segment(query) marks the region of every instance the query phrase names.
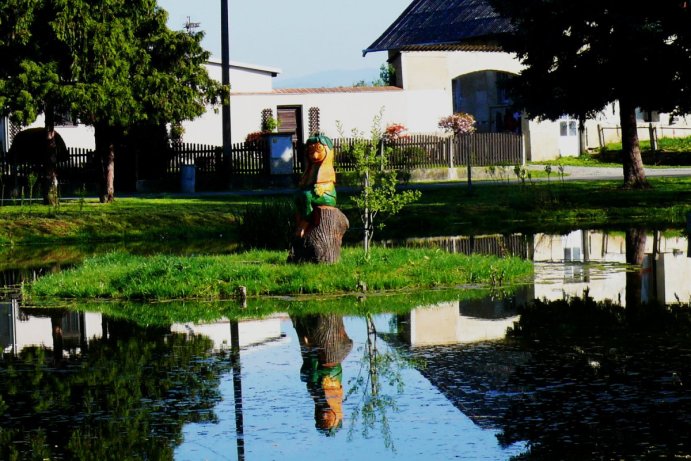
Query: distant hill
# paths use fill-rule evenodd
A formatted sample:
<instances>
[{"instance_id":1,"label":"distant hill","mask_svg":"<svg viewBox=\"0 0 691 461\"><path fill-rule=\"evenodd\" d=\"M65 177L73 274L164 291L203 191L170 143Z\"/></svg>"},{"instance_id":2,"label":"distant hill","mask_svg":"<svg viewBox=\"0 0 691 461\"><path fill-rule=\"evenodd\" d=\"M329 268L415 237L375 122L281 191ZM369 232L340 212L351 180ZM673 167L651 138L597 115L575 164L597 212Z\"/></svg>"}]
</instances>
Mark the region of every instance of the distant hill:
<instances>
[{"instance_id":1,"label":"distant hill","mask_svg":"<svg viewBox=\"0 0 691 461\"><path fill-rule=\"evenodd\" d=\"M328 87L351 86L357 82L363 80L369 83L379 78L379 68L364 68L362 69L339 70L337 69L324 71L293 78L285 78L280 75L273 80L273 88L317 88Z\"/></svg>"}]
</instances>

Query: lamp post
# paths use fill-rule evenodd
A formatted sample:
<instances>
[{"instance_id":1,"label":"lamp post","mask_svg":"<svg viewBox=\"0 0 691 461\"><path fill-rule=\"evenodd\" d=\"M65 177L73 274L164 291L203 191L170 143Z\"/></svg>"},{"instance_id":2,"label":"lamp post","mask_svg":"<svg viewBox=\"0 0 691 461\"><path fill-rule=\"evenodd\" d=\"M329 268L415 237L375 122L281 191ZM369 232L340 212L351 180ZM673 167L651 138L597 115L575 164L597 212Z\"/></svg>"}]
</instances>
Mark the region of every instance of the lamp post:
<instances>
[{"instance_id":1,"label":"lamp post","mask_svg":"<svg viewBox=\"0 0 691 461\"><path fill-rule=\"evenodd\" d=\"M228 0L221 0L221 38L222 42L221 46L222 62L222 85L227 88L230 89L229 66L229 29L228 6ZM231 119L229 95L228 98L222 102L222 131L223 153L223 162L225 166L225 170L228 175L229 180L231 151Z\"/></svg>"}]
</instances>

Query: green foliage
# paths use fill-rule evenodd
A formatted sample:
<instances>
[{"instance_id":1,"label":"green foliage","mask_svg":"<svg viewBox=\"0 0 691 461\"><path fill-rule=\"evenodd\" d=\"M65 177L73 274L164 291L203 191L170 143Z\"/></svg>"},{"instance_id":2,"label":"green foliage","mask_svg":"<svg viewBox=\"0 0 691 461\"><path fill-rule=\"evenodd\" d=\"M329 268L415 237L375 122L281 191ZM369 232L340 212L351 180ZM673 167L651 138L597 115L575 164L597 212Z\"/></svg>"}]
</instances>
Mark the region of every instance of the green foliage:
<instances>
[{"instance_id":1,"label":"green foliage","mask_svg":"<svg viewBox=\"0 0 691 461\"><path fill-rule=\"evenodd\" d=\"M691 55L688 51L691 39L688 25L691 13L685 2L668 2L653 10L646 4L595 2L584 5L580 2L561 0L546 2L534 0L519 3L511 0L489 0L499 14L512 20L513 29L500 38L502 48L509 53L515 53L524 67L521 73L508 81L508 88L514 103L527 111L530 117L556 120L564 114L570 114L582 121L596 115L611 103L618 102L624 144L623 155L624 187L649 188L643 171L635 118L635 109L687 113L691 108ZM636 79L630 78L635 71Z\"/></svg>"},{"instance_id":2,"label":"green foliage","mask_svg":"<svg viewBox=\"0 0 691 461\"><path fill-rule=\"evenodd\" d=\"M509 83L515 103L526 108L532 117L558 118L565 113L580 116L594 115L612 102L624 99L631 100L632 106L665 111L688 108L691 96L688 91L691 56L688 52L689 33L688 24L690 12L683 2L668 2L652 10L647 5L626 3L589 3L587 7L580 3L561 0L546 2L535 0L519 3L509 0L490 0L490 4L503 16L511 18L514 28L502 38L502 46L506 51L516 53L525 66L524 70ZM634 68L637 78L630 79Z\"/></svg>"},{"instance_id":3,"label":"green foliage","mask_svg":"<svg viewBox=\"0 0 691 461\"><path fill-rule=\"evenodd\" d=\"M403 149L402 154L404 161L404 165L406 169L412 169L424 163L424 162L429 156L428 152L423 148L419 146L408 146Z\"/></svg>"},{"instance_id":4,"label":"green foliage","mask_svg":"<svg viewBox=\"0 0 691 461\"><path fill-rule=\"evenodd\" d=\"M392 150L383 143L381 124L383 113L383 109L374 117L369 140L365 138L363 133L353 130L352 137L356 139L348 148L347 154L352 157L356 173L359 178L360 193L350 197L358 211L363 227L363 244L366 258L368 256L375 227L382 228L384 223L374 224L378 217L385 219L398 213L405 206L419 199L421 195L420 190L412 190L398 191L397 186L397 176L395 171L387 169L388 156ZM343 130L339 123L339 131Z\"/></svg>"},{"instance_id":5,"label":"green foliage","mask_svg":"<svg viewBox=\"0 0 691 461\"><path fill-rule=\"evenodd\" d=\"M268 116L262 123L262 129L264 132L268 132L270 133L275 131L279 128L280 124L280 121L272 116Z\"/></svg>"},{"instance_id":6,"label":"green foliage","mask_svg":"<svg viewBox=\"0 0 691 461\"><path fill-rule=\"evenodd\" d=\"M94 3L84 0L41 2L34 0L13 0L0 4L0 50L5 58L0 73L0 114L10 114L12 119L23 124L32 123L41 112L46 113L46 124L57 111L65 111L81 122L95 127L96 146L100 156L106 157L108 146L122 144L121 138L129 128L141 123L163 125L194 118L204 113L207 104L215 104L228 95L228 90L209 77L204 65L210 54L201 47L202 34L168 30L167 13L150 0L119 1L109 0Z\"/></svg>"},{"instance_id":7,"label":"green foliage","mask_svg":"<svg viewBox=\"0 0 691 461\"><path fill-rule=\"evenodd\" d=\"M395 85L396 81L395 67L390 64L384 63L380 66L379 73L379 78L368 83L364 80L361 80L353 84L354 87L362 87L371 86L376 87L387 86L391 86Z\"/></svg>"},{"instance_id":8,"label":"green foliage","mask_svg":"<svg viewBox=\"0 0 691 461\"><path fill-rule=\"evenodd\" d=\"M295 231L295 218L296 210L294 201L282 199L264 200L261 204L247 206L242 212L238 229L238 234L242 245L251 248L276 249L288 249Z\"/></svg>"},{"instance_id":9,"label":"green foliage","mask_svg":"<svg viewBox=\"0 0 691 461\"><path fill-rule=\"evenodd\" d=\"M295 265L287 262L287 253L256 250L227 256L199 256L187 257L166 255L138 256L120 252L89 258L79 267L41 278L26 288L25 295L32 299L46 297L56 298L151 299L229 299L234 297L239 286L245 286L249 296L357 293L361 282L365 283L369 292L384 292L389 290L455 287L466 283L489 284L501 271L505 283L509 284L525 280L532 272L532 263L516 258L504 258L455 254L433 249L371 249L369 261L363 262L362 253L354 248L344 248L341 262L325 272L320 265Z\"/></svg>"}]
</instances>

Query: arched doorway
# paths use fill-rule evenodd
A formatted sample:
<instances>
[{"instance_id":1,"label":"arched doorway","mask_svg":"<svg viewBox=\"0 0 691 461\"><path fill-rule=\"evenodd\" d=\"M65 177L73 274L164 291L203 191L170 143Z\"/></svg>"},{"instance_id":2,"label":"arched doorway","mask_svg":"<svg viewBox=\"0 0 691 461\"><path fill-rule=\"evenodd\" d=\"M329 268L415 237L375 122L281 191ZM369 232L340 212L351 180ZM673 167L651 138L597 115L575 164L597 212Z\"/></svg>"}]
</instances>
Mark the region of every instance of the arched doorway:
<instances>
[{"instance_id":1,"label":"arched doorway","mask_svg":"<svg viewBox=\"0 0 691 461\"><path fill-rule=\"evenodd\" d=\"M516 113L512 108L512 104L504 85L507 80L512 77L510 73L492 70L485 70L462 75L452 80L453 105L454 112L465 112L473 115L476 120L476 128L478 132L504 132L508 131L520 133L521 125L520 113Z\"/></svg>"}]
</instances>

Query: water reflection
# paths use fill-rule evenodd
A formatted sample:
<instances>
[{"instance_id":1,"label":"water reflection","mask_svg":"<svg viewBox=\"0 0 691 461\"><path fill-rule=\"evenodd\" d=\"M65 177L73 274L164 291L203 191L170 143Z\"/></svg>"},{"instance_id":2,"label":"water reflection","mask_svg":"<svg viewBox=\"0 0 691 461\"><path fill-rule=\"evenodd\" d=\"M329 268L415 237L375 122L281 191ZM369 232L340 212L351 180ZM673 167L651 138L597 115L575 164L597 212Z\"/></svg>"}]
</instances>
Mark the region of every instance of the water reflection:
<instances>
[{"instance_id":1,"label":"water reflection","mask_svg":"<svg viewBox=\"0 0 691 461\"><path fill-rule=\"evenodd\" d=\"M225 362L210 359L208 352L212 343L205 337L173 334L167 329L138 327L123 321L101 318L101 335L86 339L82 327L72 328L69 314L53 311L46 313L22 309L19 323L27 322L42 326L42 331L32 332L41 345L30 345L20 330L16 332L13 351L3 353L0 365L0 410L2 414L0 446L0 459L112 459L116 456L132 459L172 459L174 446L179 441L182 428L188 422L211 422L215 420L213 409L220 398L218 391L219 378L228 368ZM76 330L80 332L78 337L69 335Z\"/></svg>"},{"instance_id":2,"label":"water reflection","mask_svg":"<svg viewBox=\"0 0 691 461\"><path fill-rule=\"evenodd\" d=\"M627 301L636 303L657 300L666 304L691 302L691 258L689 238L681 230L655 231L633 228L620 231L590 230L576 230L562 235L541 233L530 235L515 234L501 235L444 237L387 242L387 245L426 246L440 247L449 251L468 254L483 254L501 256L517 256L535 261L534 298L555 300L567 296L582 296L584 291L597 300L609 300L626 305Z\"/></svg>"},{"instance_id":3,"label":"water reflection","mask_svg":"<svg viewBox=\"0 0 691 461\"><path fill-rule=\"evenodd\" d=\"M3 306L3 313L18 315L19 333L0 359L0 459L27 458L33 453L49 459L111 459L114 452L127 459L297 459L329 457L339 459L446 459L463 452L464 459L633 459L687 456L691 449L691 334L691 312L688 308L642 304L622 306L585 297L523 303L517 298L488 301L485 307L457 302L420 309L406 317L389 315L352 317L329 313L301 317L281 315L244 322L221 320L214 326L191 324L147 328L91 313L26 310L15 305ZM450 336L445 324L458 325L453 316L493 322L511 318L510 336L492 340ZM410 341L411 329L425 342ZM254 339L242 341L243 332ZM54 331L61 324L61 338Z\"/></svg>"},{"instance_id":4,"label":"water reflection","mask_svg":"<svg viewBox=\"0 0 691 461\"><path fill-rule=\"evenodd\" d=\"M333 435L342 427L343 413L343 371L341 363L348 355L352 348L352 342L345 329L343 322L343 316L332 314L312 315L292 318L293 324L298 336L302 359L302 365L300 369L301 380L306 383L309 392L314 402L314 413L315 425L318 430L326 435Z\"/></svg>"},{"instance_id":5,"label":"water reflection","mask_svg":"<svg viewBox=\"0 0 691 461\"><path fill-rule=\"evenodd\" d=\"M515 250L536 261L535 283L507 295L495 293L485 299L448 301L419 307L406 314L352 316L336 313L325 300L321 313L304 317L276 314L259 319L191 322L145 327L91 312L24 309L15 302L0 303L0 459L112 459L310 459L449 459L460 456L467 460L612 459L687 458L691 454L691 312L686 304L691 298L691 263L687 239L678 234L633 229L621 232L577 231L567 234L488 238L455 244L455 248L512 254Z\"/></svg>"}]
</instances>

